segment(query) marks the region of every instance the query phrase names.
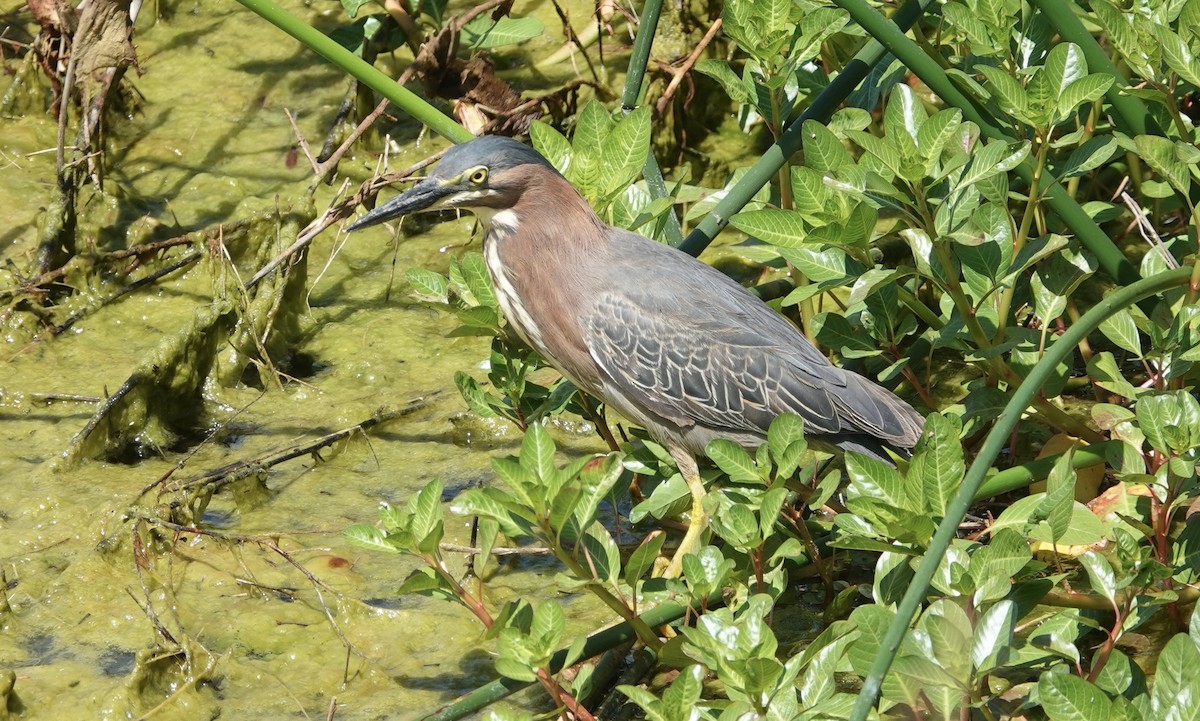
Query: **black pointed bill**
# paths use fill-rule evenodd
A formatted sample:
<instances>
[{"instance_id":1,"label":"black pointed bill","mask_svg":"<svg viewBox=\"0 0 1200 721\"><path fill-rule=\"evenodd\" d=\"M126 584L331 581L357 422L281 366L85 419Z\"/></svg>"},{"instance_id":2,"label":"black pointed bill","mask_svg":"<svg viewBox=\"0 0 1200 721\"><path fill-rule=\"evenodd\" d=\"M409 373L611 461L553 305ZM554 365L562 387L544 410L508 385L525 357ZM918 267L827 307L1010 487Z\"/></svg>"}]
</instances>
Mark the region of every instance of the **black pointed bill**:
<instances>
[{"instance_id":1,"label":"black pointed bill","mask_svg":"<svg viewBox=\"0 0 1200 721\"><path fill-rule=\"evenodd\" d=\"M456 186L435 177L428 177L398 196L371 211L346 227L346 231L353 231L408 214L434 208L446 197L456 192Z\"/></svg>"}]
</instances>

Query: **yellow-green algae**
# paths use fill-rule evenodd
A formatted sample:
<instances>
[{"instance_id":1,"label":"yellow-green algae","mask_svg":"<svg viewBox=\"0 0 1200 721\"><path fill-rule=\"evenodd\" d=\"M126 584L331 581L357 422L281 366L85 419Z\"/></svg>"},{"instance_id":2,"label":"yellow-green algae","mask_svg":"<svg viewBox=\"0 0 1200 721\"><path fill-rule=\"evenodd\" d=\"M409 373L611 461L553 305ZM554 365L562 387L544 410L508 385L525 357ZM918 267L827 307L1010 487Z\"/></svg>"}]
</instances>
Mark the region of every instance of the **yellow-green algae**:
<instances>
[{"instance_id":1,"label":"yellow-green algae","mask_svg":"<svg viewBox=\"0 0 1200 721\"><path fill-rule=\"evenodd\" d=\"M0 473L5 489L0 510L0 568L7 582L7 610L0 605L0 679L7 709L27 719L133 718L148 714L160 719L322 717L336 696L339 718L403 718L490 679L493 673L479 625L463 610L448 603L393 594L414 564L406 559L361 551L343 542L343 527L373 519L379 501L401 502L434 476L457 488L490 479L488 455L516 447L512 429L477 422L465 433L451 422L465 411L451 384L454 370L474 370L489 352L483 340L445 337L449 320L392 290L392 252L382 232L353 237L323 271L336 240L330 230L312 248L306 319L288 332L318 364L315 376L265 391L210 382L204 388L206 419L231 426L221 441L124 465L97 461L51 467L97 410L92 403L39 401L39 393L106 397L204 313L221 313L214 288L229 287L220 263L211 260L98 310L57 339L29 342L34 326L7 328L0 375ZM106 194L81 193L80 232L106 250L140 240L157 222L188 232L275 211L278 202L302 198L310 173L303 158L292 168L286 160L295 140L283 109L294 111L302 132L318 143L345 88L340 74L231 1L160 6L173 14L156 22L145 8L137 36L141 74L129 74L144 99L137 115L109 129ZM170 533L146 519L170 517L169 496L140 492L170 473L183 479L354 424L422 396L428 405L311 459L291 461L264 474L270 494L250 500L228 490L213 497L203 521L223 537ZM0 207L7 208L0 257L26 269L36 244L38 217L51 198L54 153L29 154L54 146L54 120L32 114L0 119ZM546 596L552 564L536 559L512 562L487 588L494 607L513 596ZM445 268L444 246L465 241L472 225L466 220L446 224L401 246L396 264ZM569 598L570 633L588 630L598 618L586 598ZM70 276L81 306L106 289L82 267ZM391 154L393 167L403 167L438 146L424 141ZM601 449L591 437L559 435L570 454ZM294 2L292 12L326 27L339 19L336 3L325 18ZM466 543L468 521L451 517L446 541ZM374 158L346 160L344 170L366 176ZM327 585L320 592L272 544ZM462 442L481 433L496 434L480 451ZM0 288L18 283L10 269L0 272ZM5 16L14 16L21 3L3 0ZM333 190L323 190L316 207L328 203Z\"/></svg>"}]
</instances>

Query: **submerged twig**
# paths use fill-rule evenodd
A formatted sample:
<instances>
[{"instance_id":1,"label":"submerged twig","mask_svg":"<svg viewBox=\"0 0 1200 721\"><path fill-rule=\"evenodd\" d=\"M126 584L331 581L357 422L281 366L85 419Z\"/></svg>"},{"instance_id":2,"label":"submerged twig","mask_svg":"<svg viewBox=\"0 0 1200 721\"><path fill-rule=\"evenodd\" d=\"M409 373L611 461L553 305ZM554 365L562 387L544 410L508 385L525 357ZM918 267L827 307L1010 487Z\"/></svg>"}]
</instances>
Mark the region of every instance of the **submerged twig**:
<instances>
[{"instance_id":1,"label":"submerged twig","mask_svg":"<svg viewBox=\"0 0 1200 721\"><path fill-rule=\"evenodd\" d=\"M166 488L171 491L202 486L218 487L264 471L282 463L299 457L311 455L347 437L375 426L410 414L425 407L436 392L412 400L403 408L387 411L381 411L357 424L326 434L306 443L250 460L240 461L213 470L199 476L172 483Z\"/></svg>"}]
</instances>

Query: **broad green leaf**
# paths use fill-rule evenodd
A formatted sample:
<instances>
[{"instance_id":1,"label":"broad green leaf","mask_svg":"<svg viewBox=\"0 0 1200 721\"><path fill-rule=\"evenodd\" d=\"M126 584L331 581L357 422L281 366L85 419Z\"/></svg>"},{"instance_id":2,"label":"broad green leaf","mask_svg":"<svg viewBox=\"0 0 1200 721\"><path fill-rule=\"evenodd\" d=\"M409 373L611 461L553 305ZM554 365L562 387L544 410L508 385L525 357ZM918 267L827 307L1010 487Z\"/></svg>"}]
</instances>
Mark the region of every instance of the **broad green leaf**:
<instances>
[{"instance_id":1,"label":"broad green leaf","mask_svg":"<svg viewBox=\"0 0 1200 721\"><path fill-rule=\"evenodd\" d=\"M455 594L453 589L446 579L429 566L421 566L414 570L399 587L396 591L397 595L413 594L461 602Z\"/></svg>"},{"instance_id":2,"label":"broad green leaf","mask_svg":"<svg viewBox=\"0 0 1200 721\"><path fill-rule=\"evenodd\" d=\"M1056 107L1056 113L1051 122L1061 122L1071 117L1079 106L1097 101L1105 95L1114 82L1113 76L1101 73L1097 73L1079 79L1067 86L1059 97Z\"/></svg>"},{"instance_id":3,"label":"broad green leaf","mask_svg":"<svg viewBox=\"0 0 1200 721\"><path fill-rule=\"evenodd\" d=\"M593 572L595 579L611 588L615 587L621 571L620 562L620 551L608 530L598 521L594 521L588 528L581 541L580 559L584 568Z\"/></svg>"},{"instance_id":4,"label":"broad green leaf","mask_svg":"<svg viewBox=\"0 0 1200 721\"><path fill-rule=\"evenodd\" d=\"M648 571L652 568L659 554L666 539L666 534L660 530L648 535L630 556L623 569L624 579L630 587L636 588L637 582Z\"/></svg>"},{"instance_id":5,"label":"broad green leaf","mask_svg":"<svg viewBox=\"0 0 1200 721\"><path fill-rule=\"evenodd\" d=\"M539 424L534 424L529 426L524 436L520 452L520 461L522 466L532 472L541 482L552 482L559 473L554 461L555 448L553 442L545 428Z\"/></svg>"},{"instance_id":6,"label":"broad green leaf","mask_svg":"<svg viewBox=\"0 0 1200 721\"><path fill-rule=\"evenodd\" d=\"M1194 721L1200 717L1200 668L1200 653L1195 642L1185 633L1177 633L1167 643L1160 654L1152 688L1151 703L1157 719L1165 721Z\"/></svg>"},{"instance_id":7,"label":"broad green leaf","mask_svg":"<svg viewBox=\"0 0 1200 721\"><path fill-rule=\"evenodd\" d=\"M1060 177L1065 178L1080 176L1101 166L1109 160L1120 148L1114 137L1110 135L1103 135L1093 137L1074 149L1062 167L1059 171Z\"/></svg>"},{"instance_id":8,"label":"broad green leaf","mask_svg":"<svg viewBox=\"0 0 1200 721\"><path fill-rule=\"evenodd\" d=\"M1030 99L1026 91L1019 82L1005 71L997 67L978 65L975 69L984 76L986 82L984 86L987 90L997 101L1000 108L1021 122L1030 122Z\"/></svg>"},{"instance_id":9,"label":"broad green leaf","mask_svg":"<svg viewBox=\"0 0 1200 721\"><path fill-rule=\"evenodd\" d=\"M935 519L943 518L947 507L961 484L965 471L962 447L959 437L960 423L936 412L927 418L922 437L908 471L909 484L919 484L923 492L925 506L923 510Z\"/></svg>"},{"instance_id":10,"label":"broad green leaf","mask_svg":"<svg viewBox=\"0 0 1200 721\"><path fill-rule=\"evenodd\" d=\"M1003 529L992 535L991 541L977 550L971 557L970 573L977 585L982 585L988 578L997 577L1004 579L1006 583L1026 566L1033 559L1028 542L1019 533L1012 529Z\"/></svg>"},{"instance_id":11,"label":"broad green leaf","mask_svg":"<svg viewBox=\"0 0 1200 721\"><path fill-rule=\"evenodd\" d=\"M438 550L438 546L443 536L443 521L441 505L445 484L436 479L426 484L409 503L408 510L411 516L410 529L418 548L422 553L433 554Z\"/></svg>"},{"instance_id":12,"label":"broad green leaf","mask_svg":"<svg viewBox=\"0 0 1200 721\"><path fill-rule=\"evenodd\" d=\"M1044 501L1039 511L1046 519L1051 531L1053 541L1057 543L1069 530L1073 509L1077 474L1072 465L1074 447L1070 447L1055 463L1047 479L1047 488Z\"/></svg>"},{"instance_id":13,"label":"broad green leaf","mask_svg":"<svg viewBox=\"0 0 1200 721\"><path fill-rule=\"evenodd\" d=\"M1002 600L990 607L979 617L974 630L971 649L971 656L976 674L982 675L1005 663L1012 643L1014 626L1016 621L1015 606L1012 601Z\"/></svg>"},{"instance_id":14,"label":"broad green leaf","mask_svg":"<svg viewBox=\"0 0 1200 721\"><path fill-rule=\"evenodd\" d=\"M718 81L732 101L738 104L747 104L751 102L752 98L746 90L740 77L734 73L726 61L717 59L704 59L697 62L695 66L696 70Z\"/></svg>"},{"instance_id":15,"label":"broad green leaf","mask_svg":"<svg viewBox=\"0 0 1200 721\"><path fill-rule=\"evenodd\" d=\"M705 450L705 454L724 472L736 483L756 483L760 481L759 472L749 454L737 443L724 439L715 439L709 443Z\"/></svg>"},{"instance_id":16,"label":"broad green leaf","mask_svg":"<svg viewBox=\"0 0 1200 721\"><path fill-rule=\"evenodd\" d=\"M608 112L600 102L593 100L584 106L578 117L572 144L573 152L572 161L566 176L585 197L593 198L604 192L602 160L604 153L604 143L614 124Z\"/></svg>"},{"instance_id":17,"label":"broad green leaf","mask_svg":"<svg viewBox=\"0 0 1200 721\"><path fill-rule=\"evenodd\" d=\"M563 135L547 123L540 121L534 121L530 127L530 138L533 145L556 169L566 177L570 177L569 170L573 153L570 143Z\"/></svg>"},{"instance_id":18,"label":"broad green leaf","mask_svg":"<svg viewBox=\"0 0 1200 721\"><path fill-rule=\"evenodd\" d=\"M344 529L343 534L347 539L360 546L374 550L392 553L397 553L402 551L388 540L388 534L381 529L370 524L355 524Z\"/></svg>"},{"instance_id":19,"label":"broad green leaf","mask_svg":"<svg viewBox=\"0 0 1200 721\"><path fill-rule=\"evenodd\" d=\"M902 83L896 85L891 94L884 113L884 124L887 140L894 144L903 156L910 158L917 156L919 132L927 117L926 112L920 100L908 85Z\"/></svg>"},{"instance_id":20,"label":"broad green leaf","mask_svg":"<svg viewBox=\"0 0 1200 721\"><path fill-rule=\"evenodd\" d=\"M840 177L840 171L854 164L853 158L836 135L822 124L813 120L806 120L802 128L804 157L805 165L815 170Z\"/></svg>"},{"instance_id":21,"label":"broad green leaf","mask_svg":"<svg viewBox=\"0 0 1200 721\"><path fill-rule=\"evenodd\" d=\"M1104 351L1093 356L1087 365L1088 374L1098 386L1121 396L1132 401L1150 390L1136 387L1125 378L1121 372L1114 356L1111 352Z\"/></svg>"},{"instance_id":22,"label":"broad green leaf","mask_svg":"<svg viewBox=\"0 0 1200 721\"><path fill-rule=\"evenodd\" d=\"M1132 315L1128 309L1121 309L1104 320L1099 327L1100 331L1111 341L1119 347L1131 353L1138 358L1142 357L1141 342L1137 327Z\"/></svg>"},{"instance_id":23,"label":"broad green leaf","mask_svg":"<svg viewBox=\"0 0 1200 721\"><path fill-rule=\"evenodd\" d=\"M642 106L622 118L610 132L605 142L602 155L603 171L605 183L604 192L606 196L611 196L622 191L640 176L645 166L650 147L650 114L648 106Z\"/></svg>"},{"instance_id":24,"label":"broad green leaf","mask_svg":"<svg viewBox=\"0 0 1200 721\"><path fill-rule=\"evenodd\" d=\"M1103 692L1094 685L1070 673L1044 672L1039 680L1038 689L1042 707L1051 721L1109 721L1112 703Z\"/></svg>"},{"instance_id":25,"label":"broad green leaf","mask_svg":"<svg viewBox=\"0 0 1200 721\"><path fill-rule=\"evenodd\" d=\"M1096 676L1095 685L1112 696L1125 696L1129 699L1146 692L1146 681L1143 671L1128 656L1119 649L1113 649L1110 654L1104 666Z\"/></svg>"},{"instance_id":26,"label":"broad green leaf","mask_svg":"<svg viewBox=\"0 0 1200 721\"><path fill-rule=\"evenodd\" d=\"M1163 59L1174 72L1193 86L1200 87L1200 60L1186 41L1179 34L1164 26L1155 24L1153 28L1157 39L1160 45Z\"/></svg>"},{"instance_id":27,"label":"broad green leaf","mask_svg":"<svg viewBox=\"0 0 1200 721\"><path fill-rule=\"evenodd\" d=\"M790 248L799 248L808 232L800 215L792 211L776 209L762 209L751 211L743 211L733 216L729 221L735 228L768 243Z\"/></svg>"},{"instance_id":28,"label":"broad green leaf","mask_svg":"<svg viewBox=\"0 0 1200 721\"><path fill-rule=\"evenodd\" d=\"M406 277L413 291L414 296L420 301L435 303L446 303L449 285L446 277L438 273L422 268L417 267L406 270Z\"/></svg>"},{"instance_id":29,"label":"broad green leaf","mask_svg":"<svg viewBox=\"0 0 1200 721\"><path fill-rule=\"evenodd\" d=\"M1088 551L1081 555L1077 559L1087 572L1091 582L1092 590L1106 598L1116 610L1116 601L1117 583L1114 572L1107 559L1094 551Z\"/></svg>"},{"instance_id":30,"label":"broad green leaf","mask_svg":"<svg viewBox=\"0 0 1200 721\"><path fill-rule=\"evenodd\" d=\"M1154 78L1156 74L1152 66L1157 65L1157 49L1148 37L1142 38L1137 29L1138 25L1149 25L1144 17L1140 17L1138 13L1126 12L1116 7L1108 0L1098 0L1091 4L1094 16L1104 30L1109 41L1114 44L1122 57L1143 78Z\"/></svg>"},{"instance_id":31,"label":"broad green leaf","mask_svg":"<svg viewBox=\"0 0 1200 721\"><path fill-rule=\"evenodd\" d=\"M1191 177L1188 167L1176 154L1174 143L1169 139L1161 136L1139 135L1134 140L1139 156L1156 172L1160 175L1178 192L1185 195L1189 192Z\"/></svg>"},{"instance_id":32,"label":"broad green leaf","mask_svg":"<svg viewBox=\"0 0 1200 721\"><path fill-rule=\"evenodd\" d=\"M477 17L462 27L461 36L466 45L476 50L489 49L524 42L539 36L544 32L544 26L540 20L534 17L515 18L506 16L493 22L488 14L484 14Z\"/></svg>"}]
</instances>

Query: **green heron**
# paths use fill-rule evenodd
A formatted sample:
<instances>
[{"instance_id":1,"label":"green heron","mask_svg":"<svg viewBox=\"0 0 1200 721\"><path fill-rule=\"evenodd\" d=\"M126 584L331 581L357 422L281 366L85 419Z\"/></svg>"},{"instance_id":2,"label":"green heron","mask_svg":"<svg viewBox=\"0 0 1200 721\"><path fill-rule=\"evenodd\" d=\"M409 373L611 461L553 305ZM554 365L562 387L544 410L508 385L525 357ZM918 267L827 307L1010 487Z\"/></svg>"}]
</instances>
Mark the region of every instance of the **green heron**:
<instances>
[{"instance_id":1,"label":"green heron","mask_svg":"<svg viewBox=\"0 0 1200 721\"><path fill-rule=\"evenodd\" d=\"M752 448L764 443L769 423L782 412L802 417L807 438L820 444L860 452L890 463L885 448L906 456L921 435L923 420L908 403L865 378L832 365L794 325L726 275L679 250L604 223L570 183L538 151L507 137L483 136L451 148L430 176L347 227L351 231L421 210L461 208L473 210L484 227L484 259L502 311L519 336L579 388L643 427L668 449L693 495L688 529L668 573L677 576L684 553L695 550L707 521L702 503L705 493L695 459L713 439L724 438Z\"/></svg>"}]
</instances>

